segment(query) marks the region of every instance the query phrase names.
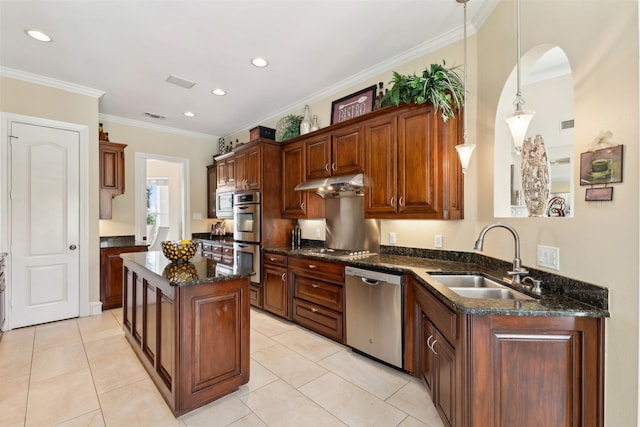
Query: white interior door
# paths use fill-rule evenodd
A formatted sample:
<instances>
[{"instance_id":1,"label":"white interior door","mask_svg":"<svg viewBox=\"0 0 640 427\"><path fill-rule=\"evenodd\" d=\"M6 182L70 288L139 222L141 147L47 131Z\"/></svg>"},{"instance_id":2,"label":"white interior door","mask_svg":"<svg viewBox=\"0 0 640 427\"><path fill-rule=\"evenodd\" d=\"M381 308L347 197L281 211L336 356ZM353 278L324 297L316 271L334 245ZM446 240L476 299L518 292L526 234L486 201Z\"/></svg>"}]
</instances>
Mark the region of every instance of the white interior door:
<instances>
[{"instance_id":1,"label":"white interior door","mask_svg":"<svg viewBox=\"0 0 640 427\"><path fill-rule=\"evenodd\" d=\"M79 152L80 136L77 131L13 122L11 126L10 147L10 234L12 306L12 328L79 316L80 307L79 294L79 253L80 235Z\"/></svg>"}]
</instances>

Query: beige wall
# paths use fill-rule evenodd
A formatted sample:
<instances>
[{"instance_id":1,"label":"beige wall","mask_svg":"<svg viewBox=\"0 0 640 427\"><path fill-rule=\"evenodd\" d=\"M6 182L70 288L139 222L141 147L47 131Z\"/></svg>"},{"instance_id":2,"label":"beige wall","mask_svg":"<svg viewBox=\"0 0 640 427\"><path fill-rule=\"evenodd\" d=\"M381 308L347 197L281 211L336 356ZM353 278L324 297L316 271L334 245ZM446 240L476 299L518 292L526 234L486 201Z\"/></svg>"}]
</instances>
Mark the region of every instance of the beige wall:
<instances>
[{"instance_id":1,"label":"beige wall","mask_svg":"<svg viewBox=\"0 0 640 427\"><path fill-rule=\"evenodd\" d=\"M70 92L24 81L0 76L0 111L88 126L89 142L89 163L97 166L89 169L89 188L98 188L98 99L94 97ZM99 216L98 191L89 193L89 295L90 301L99 301L99 234L97 221L90 220Z\"/></svg>"},{"instance_id":2,"label":"beige wall","mask_svg":"<svg viewBox=\"0 0 640 427\"><path fill-rule=\"evenodd\" d=\"M100 220L100 236L135 235L134 207L135 197L135 175L134 165L135 153L145 153L189 159L190 200L191 218L195 214L200 213L203 219L199 220L190 219L190 228L192 233L208 231L211 221L207 219L207 191L206 166L212 163L217 145L213 138L209 139L126 124L104 119L102 122L107 133L108 131L110 141L128 144L125 153L125 194L113 198L113 214L111 220Z\"/></svg>"}]
</instances>

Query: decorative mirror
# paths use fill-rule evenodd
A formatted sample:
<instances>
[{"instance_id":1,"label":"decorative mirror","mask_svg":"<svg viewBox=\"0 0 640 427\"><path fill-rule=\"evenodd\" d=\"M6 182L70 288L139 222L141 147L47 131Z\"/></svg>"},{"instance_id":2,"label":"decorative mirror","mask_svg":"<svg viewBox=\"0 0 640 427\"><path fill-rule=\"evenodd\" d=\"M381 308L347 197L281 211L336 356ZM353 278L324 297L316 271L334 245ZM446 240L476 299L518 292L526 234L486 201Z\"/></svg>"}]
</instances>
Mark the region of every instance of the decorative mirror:
<instances>
[{"instance_id":1,"label":"decorative mirror","mask_svg":"<svg viewBox=\"0 0 640 427\"><path fill-rule=\"evenodd\" d=\"M573 216L574 189L574 85L569 61L563 50L556 46L547 45L533 48L521 58L522 76L522 95L525 100L525 109L535 111L535 115L529 126L526 137L533 141L539 134L543 139L549 164L549 195L544 216ZM516 71L515 66L504 87L498 104L495 125L494 166L494 217L530 217L522 187L522 155L516 151L505 119L514 113L513 98L516 91Z\"/></svg>"}]
</instances>

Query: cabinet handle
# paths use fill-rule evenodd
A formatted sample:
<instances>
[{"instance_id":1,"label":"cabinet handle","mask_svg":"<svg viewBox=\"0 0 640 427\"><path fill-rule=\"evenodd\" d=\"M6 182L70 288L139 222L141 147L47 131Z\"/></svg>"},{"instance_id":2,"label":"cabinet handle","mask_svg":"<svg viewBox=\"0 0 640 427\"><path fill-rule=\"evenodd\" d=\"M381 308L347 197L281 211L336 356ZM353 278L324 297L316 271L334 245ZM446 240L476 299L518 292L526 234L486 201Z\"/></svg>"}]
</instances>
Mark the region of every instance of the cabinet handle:
<instances>
[{"instance_id":1,"label":"cabinet handle","mask_svg":"<svg viewBox=\"0 0 640 427\"><path fill-rule=\"evenodd\" d=\"M317 311L317 309L313 308L309 309L314 313L318 312Z\"/></svg>"},{"instance_id":2,"label":"cabinet handle","mask_svg":"<svg viewBox=\"0 0 640 427\"><path fill-rule=\"evenodd\" d=\"M281 279L283 283L286 281L286 273L283 273Z\"/></svg>"},{"instance_id":3,"label":"cabinet handle","mask_svg":"<svg viewBox=\"0 0 640 427\"><path fill-rule=\"evenodd\" d=\"M271 257L268 259L273 262L276 260L275 258Z\"/></svg>"},{"instance_id":4,"label":"cabinet handle","mask_svg":"<svg viewBox=\"0 0 640 427\"><path fill-rule=\"evenodd\" d=\"M311 269L315 269L316 267L316 265L311 265L313 264L307 266L309 267L307 268Z\"/></svg>"},{"instance_id":5,"label":"cabinet handle","mask_svg":"<svg viewBox=\"0 0 640 427\"><path fill-rule=\"evenodd\" d=\"M329 163L326 163L325 165L325 169L328 173L330 171L329 168Z\"/></svg>"},{"instance_id":6,"label":"cabinet handle","mask_svg":"<svg viewBox=\"0 0 640 427\"><path fill-rule=\"evenodd\" d=\"M438 354L436 350L435 349L435 345L438 341L437 339L433 341L430 347L432 352L437 356Z\"/></svg>"},{"instance_id":7,"label":"cabinet handle","mask_svg":"<svg viewBox=\"0 0 640 427\"><path fill-rule=\"evenodd\" d=\"M403 203L403 199L401 196L399 199L399 205L400 207L404 206Z\"/></svg>"},{"instance_id":8,"label":"cabinet handle","mask_svg":"<svg viewBox=\"0 0 640 427\"><path fill-rule=\"evenodd\" d=\"M427 347L431 348L431 346L430 342L433 337L433 335L430 335L427 339L426 343Z\"/></svg>"},{"instance_id":9,"label":"cabinet handle","mask_svg":"<svg viewBox=\"0 0 640 427\"><path fill-rule=\"evenodd\" d=\"M336 169L336 164L337 163L333 162L331 167L334 172Z\"/></svg>"},{"instance_id":10,"label":"cabinet handle","mask_svg":"<svg viewBox=\"0 0 640 427\"><path fill-rule=\"evenodd\" d=\"M395 208L395 196L391 198L390 202L391 206Z\"/></svg>"},{"instance_id":11,"label":"cabinet handle","mask_svg":"<svg viewBox=\"0 0 640 427\"><path fill-rule=\"evenodd\" d=\"M305 202L303 202L300 204L300 207L303 211L305 208Z\"/></svg>"},{"instance_id":12,"label":"cabinet handle","mask_svg":"<svg viewBox=\"0 0 640 427\"><path fill-rule=\"evenodd\" d=\"M314 283L310 285L314 288L318 288L320 286Z\"/></svg>"}]
</instances>

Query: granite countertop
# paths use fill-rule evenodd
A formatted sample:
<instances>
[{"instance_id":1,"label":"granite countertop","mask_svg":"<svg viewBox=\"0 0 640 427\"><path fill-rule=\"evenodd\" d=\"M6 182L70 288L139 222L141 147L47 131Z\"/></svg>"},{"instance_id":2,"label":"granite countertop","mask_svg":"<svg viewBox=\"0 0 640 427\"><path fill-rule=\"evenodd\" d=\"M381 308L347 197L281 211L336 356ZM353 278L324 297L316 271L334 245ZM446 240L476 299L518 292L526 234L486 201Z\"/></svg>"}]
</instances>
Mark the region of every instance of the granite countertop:
<instances>
[{"instance_id":1,"label":"granite countertop","mask_svg":"<svg viewBox=\"0 0 640 427\"><path fill-rule=\"evenodd\" d=\"M516 285L511 286L505 282L506 271L496 270L467 260L457 261L389 254L383 253L356 259L348 260L324 254L315 254L304 247L296 250L289 248L265 248L264 251L292 256L313 257L341 262L351 266L389 272L412 273L419 283L432 292L439 300L452 309L462 313L481 315L541 316L600 317L610 317L605 298L604 307L590 304L557 291L558 286L543 285L543 291L539 296ZM463 297L438 282L429 274L434 272L453 273L457 272L478 273L494 278L512 288L535 298L531 300L513 300L469 298ZM586 295L591 292L601 293L607 289L586 284L582 290L587 301L601 301L601 296ZM573 292L579 296L581 292Z\"/></svg>"},{"instance_id":2,"label":"granite countertop","mask_svg":"<svg viewBox=\"0 0 640 427\"><path fill-rule=\"evenodd\" d=\"M234 242L233 234L217 235L212 234L208 233L193 233L192 236L193 239L204 240L213 242L232 243Z\"/></svg>"},{"instance_id":3,"label":"granite countertop","mask_svg":"<svg viewBox=\"0 0 640 427\"><path fill-rule=\"evenodd\" d=\"M100 249L130 248L137 247L146 247L150 244L144 243L136 242L134 236L108 236L106 237L100 237Z\"/></svg>"},{"instance_id":4,"label":"granite countertop","mask_svg":"<svg viewBox=\"0 0 640 427\"><path fill-rule=\"evenodd\" d=\"M200 284L220 282L230 280L249 277L255 273L250 271L234 270L232 274L223 274L215 270L217 263L213 260L196 255L188 263L172 263L165 257L161 251L154 251L150 252L143 252L127 253L119 255L124 259L131 261L143 267L150 272L169 282L172 286L191 286Z\"/></svg>"}]
</instances>

